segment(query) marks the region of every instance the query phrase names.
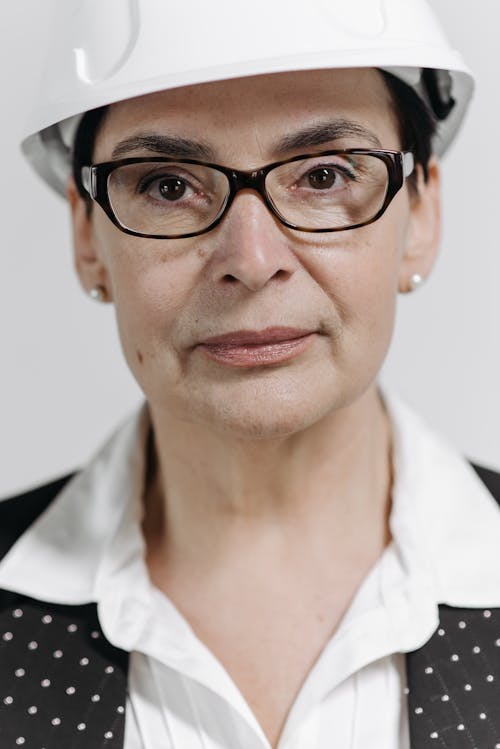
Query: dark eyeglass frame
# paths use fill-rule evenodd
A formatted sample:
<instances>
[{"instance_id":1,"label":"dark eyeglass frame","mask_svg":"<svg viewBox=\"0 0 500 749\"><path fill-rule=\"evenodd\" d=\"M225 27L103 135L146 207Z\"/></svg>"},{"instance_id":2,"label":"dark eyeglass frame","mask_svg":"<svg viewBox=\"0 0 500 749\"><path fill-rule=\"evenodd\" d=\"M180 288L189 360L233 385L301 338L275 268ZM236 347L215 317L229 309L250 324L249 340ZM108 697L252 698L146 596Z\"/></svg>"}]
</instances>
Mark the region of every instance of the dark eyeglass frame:
<instances>
[{"instance_id":1,"label":"dark eyeglass frame","mask_svg":"<svg viewBox=\"0 0 500 749\"><path fill-rule=\"evenodd\" d=\"M178 239L198 236L210 231L220 223L230 208L238 192L245 189L251 189L258 193L271 213L285 226L294 230L310 233L320 233L344 231L359 228L377 221L384 213L409 176L413 173L415 166L414 157L411 151L400 151L359 148L329 150L299 155L284 160L273 162L258 169L245 171L194 159L163 157L132 157L83 166L81 170L82 185L92 200L98 203L115 226L126 234L140 237L156 239ZM321 229L302 227L290 222L279 213L267 191L265 184L266 177L272 170L285 164L330 155L366 155L378 158L385 164L388 174L387 190L383 204L377 213L366 221L350 226ZM115 169L129 164L148 163L183 163L209 167L220 172L226 176L229 188L227 196L214 220L205 229L180 235L153 235L135 231L121 224L110 203L107 184L109 176Z\"/></svg>"}]
</instances>

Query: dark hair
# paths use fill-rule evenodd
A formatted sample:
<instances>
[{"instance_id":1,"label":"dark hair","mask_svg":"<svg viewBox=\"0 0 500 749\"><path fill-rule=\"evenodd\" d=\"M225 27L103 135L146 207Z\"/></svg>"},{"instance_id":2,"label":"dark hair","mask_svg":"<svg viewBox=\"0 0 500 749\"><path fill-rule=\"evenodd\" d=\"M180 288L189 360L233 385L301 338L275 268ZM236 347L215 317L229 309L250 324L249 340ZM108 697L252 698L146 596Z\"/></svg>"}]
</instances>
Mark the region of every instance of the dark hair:
<instances>
[{"instance_id":1,"label":"dark hair","mask_svg":"<svg viewBox=\"0 0 500 749\"><path fill-rule=\"evenodd\" d=\"M428 176L427 166L432 153L432 139L436 129L436 119L431 110L412 88L395 76L385 71L380 71L389 90L398 122L401 145L402 150L411 150L414 154L416 163L422 166L425 180ZM78 128L76 135L73 154L73 176L80 195L87 201L87 207L90 212L92 202L82 184L81 179L81 167L92 163L93 151L96 137L103 121L109 106L104 106L85 113ZM416 191L416 173L410 179L410 184Z\"/></svg>"},{"instance_id":2,"label":"dark hair","mask_svg":"<svg viewBox=\"0 0 500 749\"><path fill-rule=\"evenodd\" d=\"M109 106L104 106L89 111L84 114L77 130L74 143L72 161L72 171L74 180L79 193L87 202L87 206L90 211L92 202L81 181L81 167L92 164L95 141L99 130L102 124Z\"/></svg>"},{"instance_id":3,"label":"dark hair","mask_svg":"<svg viewBox=\"0 0 500 749\"><path fill-rule=\"evenodd\" d=\"M412 151L415 157L415 163L422 166L424 178L428 179L428 163L432 153L432 140L437 128L437 119L431 109L415 91L400 79L385 71L380 71L390 92L399 125L399 132L402 151ZM416 177L415 172L410 179L410 184L416 187Z\"/></svg>"}]
</instances>

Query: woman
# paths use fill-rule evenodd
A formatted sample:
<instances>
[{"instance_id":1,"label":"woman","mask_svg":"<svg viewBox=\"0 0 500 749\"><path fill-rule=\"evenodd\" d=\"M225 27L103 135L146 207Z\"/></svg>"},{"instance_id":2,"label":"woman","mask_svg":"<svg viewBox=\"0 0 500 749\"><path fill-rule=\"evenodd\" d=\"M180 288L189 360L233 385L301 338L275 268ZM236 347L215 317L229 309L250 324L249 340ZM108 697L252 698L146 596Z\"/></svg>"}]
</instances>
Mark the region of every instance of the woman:
<instances>
[{"instance_id":1,"label":"woman","mask_svg":"<svg viewBox=\"0 0 500 749\"><path fill-rule=\"evenodd\" d=\"M185 3L172 23L172 9L139 2L134 14L94 18L97 27L118 29L112 44L91 36L74 49L74 69L59 64L60 89L25 145L25 152L50 185L67 194L72 216L76 266L82 286L96 300L114 305L125 359L146 397L143 405L78 474L3 503L4 557L1 565L4 694L0 732L5 746L222 747L352 747L500 746L500 716L496 702L500 595L498 506L471 466L376 383L392 334L397 293L413 292L432 271L439 239L439 169L437 158L455 135L472 88L466 69L441 37L425 5L413 2L401 20L399 3L371 3L337 4L272 10L258 4L245 8L228 38L221 24L234 10ZM492 492L499 476L480 470Z\"/></svg>"}]
</instances>

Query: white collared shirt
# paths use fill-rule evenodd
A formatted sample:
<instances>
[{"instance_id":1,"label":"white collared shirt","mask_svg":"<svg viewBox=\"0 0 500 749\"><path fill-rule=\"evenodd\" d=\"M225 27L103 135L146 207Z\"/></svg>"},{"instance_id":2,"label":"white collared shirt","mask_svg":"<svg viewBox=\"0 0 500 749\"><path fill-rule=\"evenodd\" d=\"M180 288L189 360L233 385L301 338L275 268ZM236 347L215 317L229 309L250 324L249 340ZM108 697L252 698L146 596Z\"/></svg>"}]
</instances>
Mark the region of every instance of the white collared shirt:
<instances>
[{"instance_id":1,"label":"white collared shirt","mask_svg":"<svg viewBox=\"0 0 500 749\"><path fill-rule=\"evenodd\" d=\"M465 459L433 432L407 406L383 392L394 430L394 484L390 526L393 539L362 583L339 626L308 675L289 714L278 745L279 749L331 749L332 745L348 749L409 749L405 661L405 653L421 647L438 627L438 603L464 607L500 607L500 513L496 503ZM147 433L151 424L146 403L112 435L85 469L65 486L46 512L23 534L0 564L0 587L54 603L81 604L96 601L102 630L111 643L130 652L129 682L124 749L269 749L269 744L251 709L223 666L200 640L170 600L151 584L144 560L144 540L140 530Z\"/></svg>"}]
</instances>

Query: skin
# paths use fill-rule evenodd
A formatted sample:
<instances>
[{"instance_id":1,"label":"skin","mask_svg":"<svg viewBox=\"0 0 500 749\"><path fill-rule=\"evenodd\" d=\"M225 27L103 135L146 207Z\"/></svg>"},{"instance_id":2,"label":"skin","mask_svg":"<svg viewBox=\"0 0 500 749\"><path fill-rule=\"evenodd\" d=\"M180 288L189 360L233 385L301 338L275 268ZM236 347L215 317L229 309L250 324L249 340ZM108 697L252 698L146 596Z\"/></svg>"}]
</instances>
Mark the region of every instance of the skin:
<instances>
[{"instance_id":1,"label":"skin","mask_svg":"<svg viewBox=\"0 0 500 749\"><path fill-rule=\"evenodd\" d=\"M429 275L435 260L439 236L439 170L432 159L427 184L418 169L418 194L412 196L406 184L380 220L363 228L331 234L303 234L284 228L250 189L239 194L223 222L209 233L189 239L161 240L132 237L120 232L96 205L89 217L72 181L67 188L73 221L76 268L85 290L101 284L115 308L124 356L149 403L155 433L144 497L145 556L152 581L171 598L232 677L253 710L271 746L276 746L289 710L305 678L367 574L390 540L388 520L391 502L391 429L376 383L393 331L397 294L407 292L412 274ZM270 143L302 127L334 118L350 119L369 128L387 149L400 149L397 124L383 79L374 69L288 73L206 84L152 94L112 105L97 138L93 162L109 160L115 143L140 131L174 134L210 143L218 163L246 170L276 160ZM268 368L235 369L207 360L194 345L207 337L242 329L261 329L283 324L317 331L310 346L293 360ZM331 143L332 148L372 146L353 137Z\"/></svg>"}]
</instances>

